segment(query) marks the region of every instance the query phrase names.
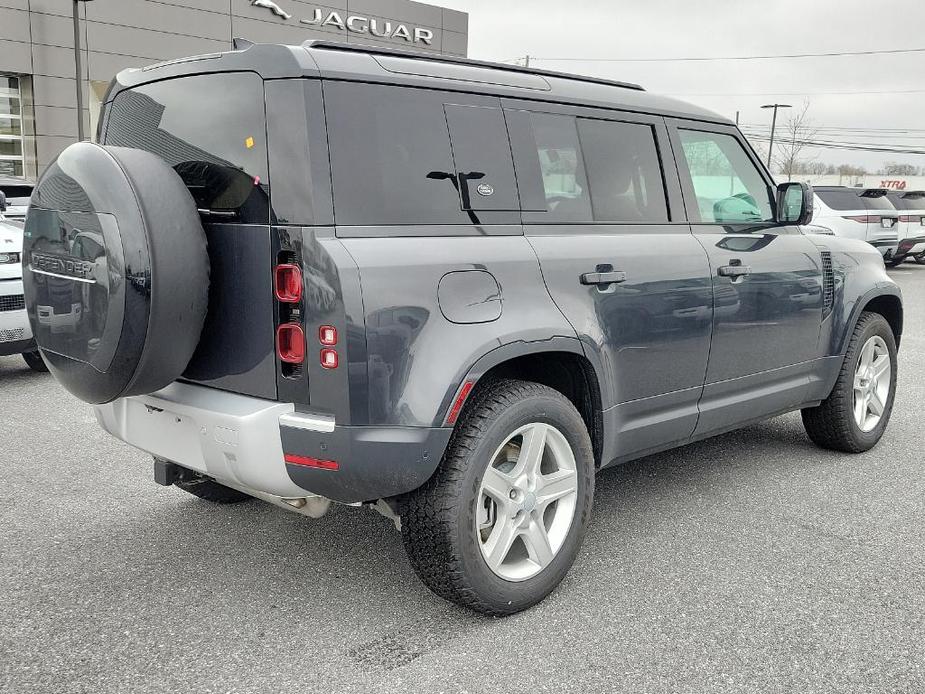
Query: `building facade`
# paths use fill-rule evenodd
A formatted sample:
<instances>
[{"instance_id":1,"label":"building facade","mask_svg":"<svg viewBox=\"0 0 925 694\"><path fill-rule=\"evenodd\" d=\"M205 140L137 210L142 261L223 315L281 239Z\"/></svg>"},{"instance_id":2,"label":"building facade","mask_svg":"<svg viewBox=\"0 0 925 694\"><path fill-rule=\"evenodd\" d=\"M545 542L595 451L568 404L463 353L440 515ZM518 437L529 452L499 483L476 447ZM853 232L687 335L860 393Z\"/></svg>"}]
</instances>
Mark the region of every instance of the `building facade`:
<instances>
[{"instance_id":1,"label":"building facade","mask_svg":"<svg viewBox=\"0 0 925 694\"><path fill-rule=\"evenodd\" d=\"M467 51L468 14L408 0L325 0L324 6L304 0L80 0L77 4L81 53L85 133L94 134L100 107L110 80L123 68L137 67L184 56L229 50L235 36L257 42L299 44L310 39L326 39L465 56ZM36 178L61 150L78 139L78 126L73 14L76 0L0 0L0 177Z\"/></svg>"}]
</instances>

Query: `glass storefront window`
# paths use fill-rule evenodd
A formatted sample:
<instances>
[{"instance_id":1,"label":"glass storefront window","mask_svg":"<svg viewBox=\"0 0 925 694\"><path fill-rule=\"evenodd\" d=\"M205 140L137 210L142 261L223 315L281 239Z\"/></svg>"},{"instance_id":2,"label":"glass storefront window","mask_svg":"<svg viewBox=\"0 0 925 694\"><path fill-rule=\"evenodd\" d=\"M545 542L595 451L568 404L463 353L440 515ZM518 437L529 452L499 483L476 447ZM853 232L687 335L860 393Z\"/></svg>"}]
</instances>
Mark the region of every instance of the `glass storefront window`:
<instances>
[{"instance_id":1,"label":"glass storefront window","mask_svg":"<svg viewBox=\"0 0 925 694\"><path fill-rule=\"evenodd\" d=\"M24 171L21 94L18 77L0 75L0 176L23 177Z\"/></svg>"}]
</instances>

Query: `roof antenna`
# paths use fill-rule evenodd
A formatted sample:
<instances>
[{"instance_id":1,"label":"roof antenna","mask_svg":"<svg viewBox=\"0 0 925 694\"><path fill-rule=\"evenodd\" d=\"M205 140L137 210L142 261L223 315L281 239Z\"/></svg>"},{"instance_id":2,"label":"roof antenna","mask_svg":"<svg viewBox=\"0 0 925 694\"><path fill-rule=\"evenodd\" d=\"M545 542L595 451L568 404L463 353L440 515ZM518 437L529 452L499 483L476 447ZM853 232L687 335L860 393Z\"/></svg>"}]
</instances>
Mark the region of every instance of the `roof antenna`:
<instances>
[{"instance_id":1,"label":"roof antenna","mask_svg":"<svg viewBox=\"0 0 925 694\"><path fill-rule=\"evenodd\" d=\"M232 40L233 50L246 50L250 48L255 45L255 43L247 39L240 37L234 37Z\"/></svg>"}]
</instances>

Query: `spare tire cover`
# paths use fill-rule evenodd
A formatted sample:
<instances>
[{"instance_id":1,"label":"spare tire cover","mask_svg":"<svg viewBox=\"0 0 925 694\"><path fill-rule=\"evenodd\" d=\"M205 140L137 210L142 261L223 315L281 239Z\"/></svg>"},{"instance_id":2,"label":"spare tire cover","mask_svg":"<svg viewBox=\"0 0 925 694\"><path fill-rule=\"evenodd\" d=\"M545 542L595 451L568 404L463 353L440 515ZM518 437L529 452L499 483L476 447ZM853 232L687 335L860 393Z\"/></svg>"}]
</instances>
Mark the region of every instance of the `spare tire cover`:
<instances>
[{"instance_id":1,"label":"spare tire cover","mask_svg":"<svg viewBox=\"0 0 925 694\"><path fill-rule=\"evenodd\" d=\"M54 377L71 393L89 403L105 403L121 397L153 392L176 380L183 372L197 346L207 310L209 270L206 239L194 201L181 179L162 159L146 151L84 143L70 145L47 170L35 188L24 231L23 277L27 310L36 341Z\"/></svg>"}]
</instances>

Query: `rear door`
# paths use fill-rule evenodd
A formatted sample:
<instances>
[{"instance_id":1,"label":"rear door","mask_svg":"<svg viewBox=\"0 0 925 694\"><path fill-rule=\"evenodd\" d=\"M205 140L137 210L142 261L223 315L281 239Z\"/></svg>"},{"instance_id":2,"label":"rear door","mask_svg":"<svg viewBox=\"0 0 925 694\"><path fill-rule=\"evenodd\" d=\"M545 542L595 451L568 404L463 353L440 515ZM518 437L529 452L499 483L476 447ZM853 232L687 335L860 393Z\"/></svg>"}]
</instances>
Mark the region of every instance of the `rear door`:
<instances>
[{"instance_id":1,"label":"rear door","mask_svg":"<svg viewBox=\"0 0 925 694\"><path fill-rule=\"evenodd\" d=\"M268 164L263 80L254 73L221 73L177 78L143 85L121 92L109 107L104 144L142 149L155 153L174 168L186 184L199 208L207 239L210 264L209 309L199 346L184 375L186 379L218 388L273 399L277 397L274 329Z\"/></svg>"},{"instance_id":2,"label":"rear door","mask_svg":"<svg viewBox=\"0 0 925 694\"><path fill-rule=\"evenodd\" d=\"M802 403L818 347L822 310L822 270L820 250L796 227L775 224L775 189L735 127L716 126L678 120L671 123L672 136L689 218L695 235L709 257L714 293L713 337L697 429L698 435L733 427L738 423L786 409Z\"/></svg>"},{"instance_id":3,"label":"rear door","mask_svg":"<svg viewBox=\"0 0 925 694\"><path fill-rule=\"evenodd\" d=\"M687 439L693 433L709 350L713 301L708 260L685 218L677 179L662 118L509 102L506 111L524 210L525 232L539 259L549 291L580 337L603 382L606 431L611 438L605 444L605 462Z\"/></svg>"}]
</instances>

